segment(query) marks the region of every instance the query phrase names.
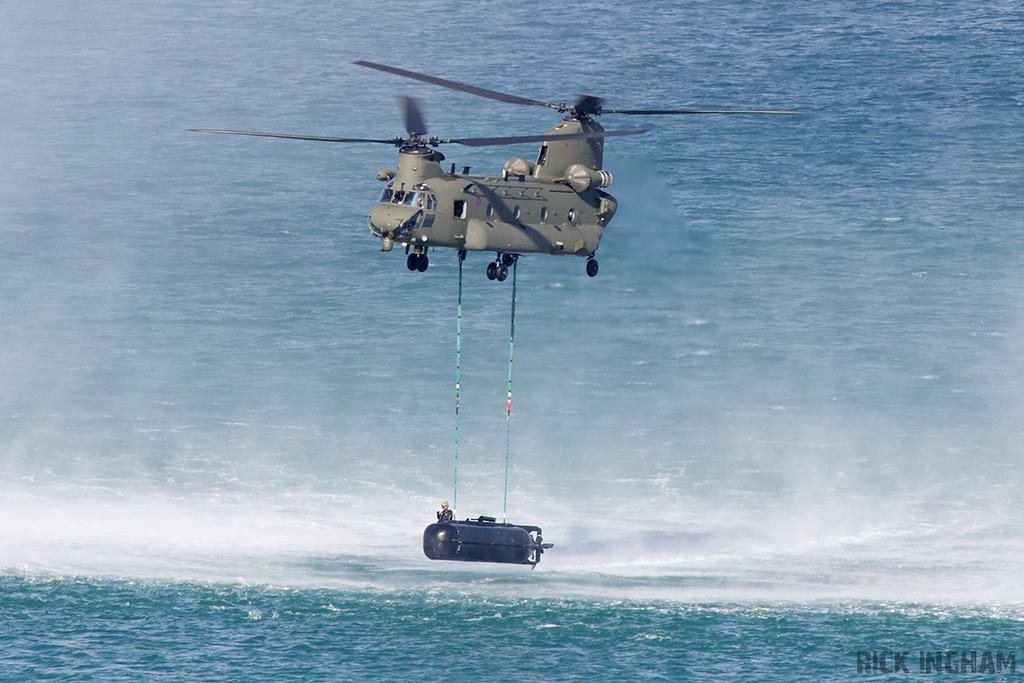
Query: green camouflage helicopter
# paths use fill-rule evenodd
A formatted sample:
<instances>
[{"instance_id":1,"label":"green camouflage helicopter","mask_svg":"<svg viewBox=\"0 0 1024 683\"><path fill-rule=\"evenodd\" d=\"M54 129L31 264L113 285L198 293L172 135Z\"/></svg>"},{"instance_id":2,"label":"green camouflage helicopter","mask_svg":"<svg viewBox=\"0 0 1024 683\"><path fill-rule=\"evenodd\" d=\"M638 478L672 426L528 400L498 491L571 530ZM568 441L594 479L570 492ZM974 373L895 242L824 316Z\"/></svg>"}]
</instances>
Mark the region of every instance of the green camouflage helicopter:
<instances>
[{"instance_id":1,"label":"green camouflage helicopter","mask_svg":"<svg viewBox=\"0 0 1024 683\"><path fill-rule=\"evenodd\" d=\"M366 61L355 61L357 65L512 104L545 106L564 114L562 122L543 135L509 137L446 139L428 137L422 115L413 97L398 98L404 113L408 138L378 139L339 138L224 130L195 129L199 132L235 134L343 143L382 143L399 147L397 168L377 171L377 178L387 184L369 215L370 232L382 241L382 251L391 251L396 242L405 248L408 270L424 272L428 267L428 249L445 248L459 250L461 258L468 251L493 252L496 256L486 269L488 279L506 280L509 268L521 254L559 254L586 257L586 274L596 276L599 267L595 255L605 228L616 212L617 202L603 189L610 186L613 176L603 168L604 137L641 134L647 129L605 130L595 119L604 114L646 115L679 114L794 114L799 112L759 110L604 110L598 97L584 94L575 105L546 103ZM454 164L445 172L440 163L445 157L435 148L448 142L473 147L542 142L536 162L513 156L505 163L500 176L470 176L468 167L456 174Z\"/></svg>"}]
</instances>

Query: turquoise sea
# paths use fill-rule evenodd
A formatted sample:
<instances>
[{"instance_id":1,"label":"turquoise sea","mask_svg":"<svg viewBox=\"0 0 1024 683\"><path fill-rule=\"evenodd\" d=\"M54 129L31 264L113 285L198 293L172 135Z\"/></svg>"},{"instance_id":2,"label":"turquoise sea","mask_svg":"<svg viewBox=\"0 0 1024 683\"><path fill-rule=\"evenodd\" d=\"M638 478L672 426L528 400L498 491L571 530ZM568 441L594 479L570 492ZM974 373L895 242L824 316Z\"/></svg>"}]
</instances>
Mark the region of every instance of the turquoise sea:
<instances>
[{"instance_id":1,"label":"turquoise sea","mask_svg":"<svg viewBox=\"0 0 1024 683\"><path fill-rule=\"evenodd\" d=\"M406 3L190 1L11 2L0 8L0 570L0 681L127 681L735 681L1016 678L1024 633L1024 476L1024 10L1018 2L776 2ZM559 122L557 113L474 97L352 65L371 61L555 103L594 93L610 108L791 109L801 116L603 117L605 128L650 128L645 135L608 139L605 155L619 209L598 250L600 275L587 278L583 259L529 256L519 260L507 503L509 521L541 526L553 546L537 568L436 562L421 554L421 531L454 491L456 254L435 250L427 273L409 273L400 250L383 254L365 219L382 186L374 174L397 161L393 148L195 134L192 127L383 139L404 133L395 96L417 97L430 133L450 138L541 134ZM468 255L463 306L457 515L503 513L511 285L485 279L486 254ZM470 149L445 147L449 162L495 175L509 156L535 156L536 145Z\"/></svg>"}]
</instances>

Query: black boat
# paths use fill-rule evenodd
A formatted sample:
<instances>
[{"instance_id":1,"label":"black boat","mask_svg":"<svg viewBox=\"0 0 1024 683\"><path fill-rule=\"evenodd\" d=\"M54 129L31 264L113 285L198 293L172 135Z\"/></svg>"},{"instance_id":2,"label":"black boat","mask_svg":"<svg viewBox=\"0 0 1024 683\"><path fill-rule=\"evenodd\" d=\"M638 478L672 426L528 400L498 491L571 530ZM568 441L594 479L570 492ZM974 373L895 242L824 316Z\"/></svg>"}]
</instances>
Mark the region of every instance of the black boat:
<instances>
[{"instance_id":1,"label":"black boat","mask_svg":"<svg viewBox=\"0 0 1024 683\"><path fill-rule=\"evenodd\" d=\"M495 518L482 516L474 520L468 519L463 521L441 522L431 524L425 529L423 537L423 549L426 556L434 560L444 560L522 564L534 566L539 563L544 550L551 548L553 544L543 542L540 528L535 526L497 523Z\"/></svg>"}]
</instances>

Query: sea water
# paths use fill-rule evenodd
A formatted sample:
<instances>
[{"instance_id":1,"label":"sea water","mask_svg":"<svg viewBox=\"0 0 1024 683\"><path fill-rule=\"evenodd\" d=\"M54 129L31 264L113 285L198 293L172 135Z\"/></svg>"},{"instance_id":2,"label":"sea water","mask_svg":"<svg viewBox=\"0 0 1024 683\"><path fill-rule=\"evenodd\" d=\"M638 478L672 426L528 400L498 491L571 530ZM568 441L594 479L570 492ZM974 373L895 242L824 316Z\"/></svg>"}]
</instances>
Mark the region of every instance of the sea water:
<instances>
[{"instance_id":1,"label":"sea water","mask_svg":"<svg viewBox=\"0 0 1024 683\"><path fill-rule=\"evenodd\" d=\"M0 680L845 680L870 673L907 677L1015 674L1024 615L1021 453L1024 442L1024 309L1020 301L1024 215L1024 10L1014 2L691 2L503 3L83 2L6 3L0 22ZM464 275L458 465L455 461L456 254L434 250L427 273L409 273L400 250L382 254L364 218L381 188L374 171L395 166L394 148L201 135L192 127L383 139L405 133L394 96L416 96L431 135L467 137L540 134L559 121L553 110L504 104L361 68L360 58L557 104L591 92L612 108L786 109L800 116L603 116L605 128L650 128L646 135L609 139L604 157L620 207L599 249L600 275L588 279L582 259L526 256L518 264L512 413L507 423L511 285L485 279L486 254L469 254ZM537 569L427 561L419 548L422 530L446 498L462 517L488 515L542 527L552 548ZM495 175L509 156L534 156L536 145L473 149L446 145L447 162Z\"/></svg>"}]
</instances>

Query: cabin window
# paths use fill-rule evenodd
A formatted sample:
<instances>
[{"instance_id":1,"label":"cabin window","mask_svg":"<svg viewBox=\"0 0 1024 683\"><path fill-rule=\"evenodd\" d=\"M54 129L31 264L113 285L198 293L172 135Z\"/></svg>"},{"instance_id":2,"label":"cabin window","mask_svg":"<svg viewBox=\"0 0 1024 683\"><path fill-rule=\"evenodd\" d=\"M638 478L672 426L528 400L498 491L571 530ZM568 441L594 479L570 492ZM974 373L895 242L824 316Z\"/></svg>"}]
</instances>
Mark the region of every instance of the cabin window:
<instances>
[{"instance_id":1,"label":"cabin window","mask_svg":"<svg viewBox=\"0 0 1024 683\"><path fill-rule=\"evenodd\" d=\"M453 217L457 219L466 219L466 202L463 200L455 200L454 203Z\"/></svg>"},{"instance_id":2,"label":"cabin window","mask_svg":"<svg viewBox=\"0 0 1024 683\"><path fill-rule=\"evenodd\" d=\"M514 218L518 220L521 216L521 210L519 206L515 206L513 213L514 217Z\"/></svg>"},{"instance_id":3,"label":"cabin window","mask_svg":"<svg viewBox=\"0 0 1024 683\"><path fill-rule=\"evenodd\" d=\"M567 216L568 220L570 223L574 223L576 219L577 215L575 209L570 208L568 211Z\"/></svg>"},{"instance_id":4,"label":"cabin window","mask_svg":"<svg viewBox=\"0 0 1024 683\"><path fill-rule=\"evenodd\" d=\"M543 144L540 149L538 157L537 164L539 166L545 165L548 154L548 144Z\"/></svg>"},{"instance_id":5,"label":"cabin window","mask_svg":"<svg viewBox=\"0 0 1024 683\"><path fill-rule=\"evenodd\" d=\"M486 208L486 216L488 217L492 217L494 212L493 206L489 204Z\"/></svg>"},{"instance_id":6,"label":"cabin window","mask_svg":"<svg viewBox=\"0 0 1024 683\"><path fill-rule=\"evenodd\" d=\"M540 213L540 218L542 222L547 220L548 216L548 211L547 207L542 207Z\"/></svg>"}]
</instances>

